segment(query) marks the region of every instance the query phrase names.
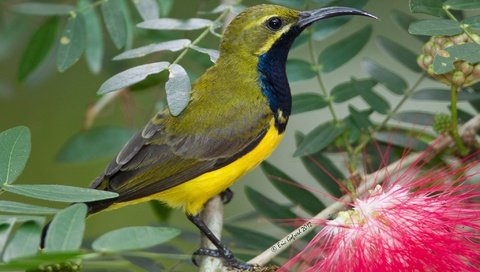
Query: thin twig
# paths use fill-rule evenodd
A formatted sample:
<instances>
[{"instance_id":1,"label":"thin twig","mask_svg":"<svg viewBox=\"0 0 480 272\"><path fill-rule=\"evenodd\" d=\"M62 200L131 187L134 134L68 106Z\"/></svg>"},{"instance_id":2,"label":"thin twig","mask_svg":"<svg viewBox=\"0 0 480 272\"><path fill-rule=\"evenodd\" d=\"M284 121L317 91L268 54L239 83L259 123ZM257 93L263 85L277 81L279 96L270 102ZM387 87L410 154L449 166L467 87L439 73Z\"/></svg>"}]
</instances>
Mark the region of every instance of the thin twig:
<instances>
[{"instance_id":1,"label":"thin twig","mask_svg":"<svg viewBox=\"0 0 480 272\"><path fill-rule=\"evenodd\" d=\"M128 92L128 89L124 89L113 92L108 93L104 95L91 106L86 110L85 115L83 126L84 129L90 129L92 126L97 117L103 109L118 97L126 92Z\"/></svg>"},{"instance_id":2,"label":"thin twig","mask_svg":"<svg viewBox=\"0 0 480 272\"><path fill-rule=\"evenodd\" d=\"M351 199L350 195L345 195L337 201L323 210L304 224L290 233L259 255L249 261L250 264L265 265L275 257L286 249L298 239L304 236L312 231L319 221L326 220L332 215L340 211L345 208L345 203L349 203ZM408 156L381 169L364 177L364 181L358 188L358 193L361 194L374 187L374 185L383 181L388 175L394 171L399 171L408 167L413 163L421 159L424 154L422 153L413 153ZM454 142L450 136L442 135L433 140L431 144L432 151L439 152L451 145ZM480 114L479 114L467 122L461 129L462 133L475 133L480 130ZM288 239L288 237L294 235L295 235L296 239Z\"/></svg>"}]
</instances>

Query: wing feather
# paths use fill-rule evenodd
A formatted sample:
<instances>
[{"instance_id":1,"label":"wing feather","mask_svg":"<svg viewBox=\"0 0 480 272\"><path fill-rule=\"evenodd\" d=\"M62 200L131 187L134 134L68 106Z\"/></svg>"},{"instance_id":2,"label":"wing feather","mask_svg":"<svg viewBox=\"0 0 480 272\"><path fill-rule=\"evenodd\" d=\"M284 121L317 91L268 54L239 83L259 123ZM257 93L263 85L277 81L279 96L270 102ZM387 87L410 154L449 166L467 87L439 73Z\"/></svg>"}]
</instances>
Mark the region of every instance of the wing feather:
<instances>
[{"instance_id":1,"label":"wing feather","mask_svg":"<svg viewBox=\"0 0 480 272\"><path fill-rule=\"evenodd\" d=\"M143 131L135 135L125 146L107 168L103 174L92 183L91 187L116 192L120 195L115 202L132 200L166 190L196 177L202 174L219 168L233 161L237 158L245 154L257 145L269 129L269 124L266 120L267 115L259 115L259 119L251 123L257 125L248 127L248 131L244 131L240 134L229 131L228 126L222 132L220 129L212 130L202 134L178 134L169 130L166 126L167 121L160 119L158 115L150 122Z\"/></svg>"}]
</instances>

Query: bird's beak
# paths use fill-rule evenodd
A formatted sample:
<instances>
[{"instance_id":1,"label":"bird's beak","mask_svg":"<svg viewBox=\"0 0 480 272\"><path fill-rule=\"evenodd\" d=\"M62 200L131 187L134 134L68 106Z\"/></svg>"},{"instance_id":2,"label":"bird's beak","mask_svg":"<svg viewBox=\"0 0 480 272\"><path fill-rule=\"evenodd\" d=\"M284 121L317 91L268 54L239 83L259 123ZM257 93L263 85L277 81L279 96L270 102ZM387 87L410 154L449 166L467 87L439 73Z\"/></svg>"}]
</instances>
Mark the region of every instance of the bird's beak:
<instances>
[{"instance_id":1,"label":"bird's beak","mask_svg":"<svg viewBox=\"0 0 480 272\"><path fill-rule=\"evenodd\" d=\"M327 7L313 10L300 12L299 15L300 18L296 24L299 28L303 29L307 27L317 21L324 19L338 16L349 15L358 15L370 17L378 20L378 17L364 11L349 7Z\"/></svg>"}]
</instances>

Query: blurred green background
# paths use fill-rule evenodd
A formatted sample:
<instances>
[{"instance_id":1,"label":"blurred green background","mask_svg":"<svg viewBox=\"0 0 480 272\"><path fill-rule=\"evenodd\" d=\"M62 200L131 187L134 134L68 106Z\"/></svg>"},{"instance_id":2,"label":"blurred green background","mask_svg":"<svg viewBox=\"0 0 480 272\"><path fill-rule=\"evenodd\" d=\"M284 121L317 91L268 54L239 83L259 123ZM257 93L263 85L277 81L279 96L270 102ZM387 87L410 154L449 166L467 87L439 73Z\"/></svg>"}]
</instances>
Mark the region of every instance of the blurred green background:
<instances>
[{"instance_id":1,"label":"blurred green background","mask_svg":"<svg viewBox=\"0 0 480 272\"><path fill-rule=\"evenodd\" d=\"M86 163L63 163L56 161L56 156L68 139L82 131L86 110L100 98L96 93L99 87L107 78L134 65L163 60L172 60L177 54L162 53L131 61L113 62L111 58L122 52L114 47L104 31L104 41L107 47L103 62L104 68L98 76L91 73L83 59L64 73L56 73L54 54L50 54L47 59L25 83L19 83L17 79L18 64L29 37L44 18L25 15L12 14L7 11L8 5L17 1L1 1L2 17L15 16L24 19L24 23L18 26L19 33L22 37L13 50L0 56L0 131L19 125L29 126L32 133L32 151L27 167L16 183L40 183L87 186L104 168L111 158L101 159ZM359 79L368 75L361 70L360 61L367 56L403 76L411 86L418 76L382 52L375 43L374 36L381 35L390 37L416 52L420 52L421 42L404 31L392 20L391 10L400 10L409 14L408 0L394 1L371 0L364 9L378 16L380 20L374 21L363 18L354 18L335 35L315 44L317 52L336 41L353 33L367 24L372 24L374 31L373 37L360 54L336 71L324 75L325 86L330 89L340 82L347 81L353 76ZM132 92L130 97L121 97L107 107L95 121L94 127L102 125L115 125L139 128L153 115L154 102L163 92L163 87L155 87L144 91ZM284 140L269 160L297 180L307 185L316 184L301 164L299 159L292 156L295 149L294 131L308 132L322 121L330 118L327 109L316 111L292 116ZM110 230L125 226L153 224L157 221L150 207L145 203L95 215L87 221L87 237L97 236ZM244 196L243 187L248 185L281 202L283 198L271 185L260 170L256 169L233 186L235 197L225 209L226 220L244 214L252 208ZM198 1L176 0L168 17L179 18L198 17L197 12L209 10L218 5L220 1ZM205 55L190 52L180 63L188 69L192 78L201 73L210 63ZM291 84L293 93L318 92L318 83L314 79ZM147 44L155 37L168 39L169 33L142 32L134 41L133 48ZM181 211L174 211L169 224L195 230ZM305 44L291 51L290 56L308 60ZM421 102L424 106L436 111L447 111L446 104ZM281 232L264 220L258 220L263 230L273 234ZM210 37L200 44L204 47L217 48L219 39L215 37ZM394 105L398 98L385 91L383 95ZM241 1L246 6L268 2L264 1ZM352 101L360 109L366 104L358 98ZM407 103L403 109L418 109L418 103L414 105ZM185 32L184 37L196 37L197 31ZM439 86L431 81L424 81L423 86ZM142 19L136 14L131 14L135 23ZM347 115L346 106L336 112ZM5 199L15 199L10 195L4 194ZM460 108L469 106L461 103ZM342 158L338 158L338 163L342 163Z\"/></svg>"}]
</instances>

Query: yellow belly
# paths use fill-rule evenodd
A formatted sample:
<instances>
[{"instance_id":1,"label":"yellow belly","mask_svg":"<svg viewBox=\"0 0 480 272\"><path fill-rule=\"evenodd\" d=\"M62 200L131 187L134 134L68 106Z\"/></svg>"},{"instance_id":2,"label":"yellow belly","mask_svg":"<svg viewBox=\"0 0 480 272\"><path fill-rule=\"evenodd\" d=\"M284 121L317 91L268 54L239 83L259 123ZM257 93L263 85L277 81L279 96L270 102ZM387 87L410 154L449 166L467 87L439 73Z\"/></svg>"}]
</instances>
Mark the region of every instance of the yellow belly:
<instances>
[{"instance_id":1,"label":"yellow belly","mask_svg":"<svg viewBox=\"0 0 480 272\"><path fill-rule=\"evenodd\" d=\"M205 173L193 179L164 191L139 199L112 205L109 209L113 209L150 200L159 200L171 207L182 207L186 213L194 215L198 213L202 210L205 203L211 198L219 194L228 188L239 178L254 168L269 156L282 139L283 134L278 134L272 119L270 128L264 137L260 142L253 150L231 163L223 167L213 171Z\"/></svg>"}]
</instances>

